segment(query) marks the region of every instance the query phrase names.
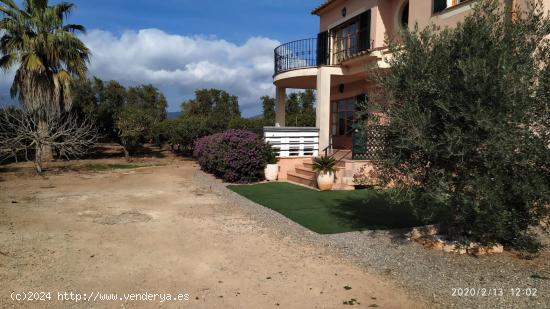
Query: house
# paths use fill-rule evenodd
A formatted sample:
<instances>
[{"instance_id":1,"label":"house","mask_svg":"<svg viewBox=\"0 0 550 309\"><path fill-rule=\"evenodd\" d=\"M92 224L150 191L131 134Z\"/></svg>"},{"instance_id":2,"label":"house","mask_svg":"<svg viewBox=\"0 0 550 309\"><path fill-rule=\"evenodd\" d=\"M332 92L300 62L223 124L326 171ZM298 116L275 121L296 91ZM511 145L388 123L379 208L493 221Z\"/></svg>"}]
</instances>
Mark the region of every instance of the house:
<instances>
[{"instance_id":1,"label":"house","mask_svg":"<svg viewBox=\"0 0 550 309\"><path fill-rule=\"evenodd\" d=\"M389 66L385 59L390 56L385 45L385 38L397 35L401 28L417 23L421 29L431 24L443 27L452 27L471 13L476 0L327 0L311 12L320 17L320 31L316 38L303 39L283 44L274 50L275 62L273 81L276 87L277 101L275 127L265 127L265 137L279 152L281 169L278 178L313 186L313 173L310 168L311 157L321 154L334 155L339 161L339 169L337 175L337 188L353 188L353 176L361 166L369 166L371 151L376 148L377 139L375 134L366 139L359 139L352 126L355 112L355 103L359 100L363 100L376 91L377 86L368 75L377 70L388 70ZM287 89L316 89L316 128L285 128L285 101ZM527 0L500 0L502 4L526 6ZM550 0L545 0L544 4L550 9Z\"/></svg>"}]
</instances>

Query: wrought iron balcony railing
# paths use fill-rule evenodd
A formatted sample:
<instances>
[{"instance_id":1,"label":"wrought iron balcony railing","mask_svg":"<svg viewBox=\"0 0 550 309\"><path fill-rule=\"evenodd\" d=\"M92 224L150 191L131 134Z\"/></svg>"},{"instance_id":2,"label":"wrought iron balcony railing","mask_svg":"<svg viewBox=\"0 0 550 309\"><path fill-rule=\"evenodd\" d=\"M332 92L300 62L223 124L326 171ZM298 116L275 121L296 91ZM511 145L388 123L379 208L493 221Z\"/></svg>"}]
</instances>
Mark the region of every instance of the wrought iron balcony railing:
<instances>
[{"instance_id":1,"label":"wrought iron balcony railing","mask_svg":"<svg viewBox=\"0 0 550 309\"><path fill-rule=\"evenodd\" d=\"M363 53L371 48L371 45L367 31L370 32L370 28L364 31L358 31L351 33L340 33L333 35L331 39L327 36L321 37L322 40L314 38L299 40L291 42L281 45L275 49L274 53L275 67L274 71L275 75L292 70L317 67L323 65L340 64L340 63Z\"/></svg>"},{"instance_id":2,"label":"wrought iron balcony railing","mask_svg":"<svg viewBox=\"0 0 550 309\"><path fill-rule=\"evenodd\" d=\"M291 42L281 45L275 49L275 75L287 71L308 68L317 66L317 38L311 38L309 39L304 39Z\"/></svg>"}]
</instances>

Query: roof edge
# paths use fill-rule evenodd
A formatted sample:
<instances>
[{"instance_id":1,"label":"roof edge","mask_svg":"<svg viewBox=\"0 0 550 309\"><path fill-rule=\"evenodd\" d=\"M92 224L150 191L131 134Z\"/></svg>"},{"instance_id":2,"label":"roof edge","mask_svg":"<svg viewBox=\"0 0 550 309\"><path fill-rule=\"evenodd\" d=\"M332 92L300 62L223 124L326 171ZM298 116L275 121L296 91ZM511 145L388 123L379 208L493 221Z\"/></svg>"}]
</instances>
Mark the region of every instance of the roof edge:
<instances>
[{"instance_id":1,"label":"roof edge","mask_svg":"<svg viewBox=\"0 0 550 309\"><path fill-rule=\"evenodd\" d=\"M341 0L327 0L321 4L317 7L312 10L310 14L315 15L319 16L321 12L322 11L334 3L335 3Z\"/></svg>"}]
</instances>

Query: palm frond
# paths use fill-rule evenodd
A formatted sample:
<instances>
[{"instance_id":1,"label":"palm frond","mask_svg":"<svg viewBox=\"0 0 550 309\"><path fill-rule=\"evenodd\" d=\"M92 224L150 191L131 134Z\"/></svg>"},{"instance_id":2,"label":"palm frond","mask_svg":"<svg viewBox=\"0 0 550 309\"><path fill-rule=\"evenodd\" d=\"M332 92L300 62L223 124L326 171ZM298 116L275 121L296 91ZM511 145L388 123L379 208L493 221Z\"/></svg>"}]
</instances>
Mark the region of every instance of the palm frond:
<instances>
[{"instance_id":1,"label":"palm frond","mask_svg":"<svg viewBox=\"0 0 550 309\"><path fill-rule=\"evenodd\" d=\"M20 82L19 84L20 78L20 70L17 70L14 80L10 88L10 95L12 99L17 97L17 96L20 92ZM22 98L22 96L20 96L20 101Z\"/></svg>"},{"instance_id":2,"label":"palm frond","mask_svg":"<svg viewBox=\"0 0 550 309\"><path fill-rule=\"evenodd\" d=\"M86 29L84 26L76 24L68 24L62 27L63 30L69 32L73 33L80 32L85 34L86 33Z\"/></svg>"},{"instance_id":3,"label":"palm frond","mask_svg":"<svg viewBox=\"0 0 550 309\"><path fill-rule=\"evenodd\" d=\"M66 19L72 12L75 7L74 3L62 2L52 7L53 10L56 14L59 19L62 20Z\"/></svg>"},{"instance_id":4,"label":"palm frond","mask_svg":"<svg viewBox=\"0 0 550 309\"><path fill-rule=\"evenodd\" d=\"M0 6L0 12L8 16L13 18L17 16L17 12L14 10L8 7L2 6Z\"/></svg>"},{"instance_id":5,"label":"palm frond","mask_svg":"<svg viewBox=\"0 0 550 309\"><path fill-rule=\"evenodd\" d=\"M4 13L6 15L12 18L16 18L18 15L23 13L21 10L13 0L0 0L0 3L4 5L0 5L0 11Z\"/></svg>"},{"instance_id":6,"label":"palm frond","mask_svg":"<svg viewBox=\"0 0 550 309\"><path fill-rule=\"evenodd\" d=\"M33 0L33 8L39 10L45 10L48 6L48 0Z\"/></svg>"},{"instance_id":7,"label":"palm frond","mask_svg":"<svg viewBox=\"0 0 550 309\"><path fill-rule=\"evenodd\" d=\"M9 71L14 65L18 59L18 57L14 54L7 54L0 58L0 69L4 71L5 72Z\"/></svg>"},{"instance_id":8,"label":"palm frond","mask_svg":"<svg viewBox=\"0 0 550 309\"><path fill-rule=\"evenodd\" d=\"M23 57L22 61L26 70L30 72L35 72L39 73L43 72L46 68L43 63L39 56L35 54L28 54Z\"/></svg>"},{"instance_id":9,"label":"palm frond","mask_svg":"<svg viewBox=\"0 0 550 309\"><path fill-rule=\"evenodd\" d=\"M23 8L25 12L30 13L32 11L33 5L33 0L24 0L23 3Z\"/></svg>"},{"instance_id":10,"label":"palm frond","mask_svg":"<svg viewBox=\"0 0 550 309\"><path fill-rule=\"evenodd\" d=\"M62 108L66 110L68 110L72 107L71 84L72 79L70 74L66 71L62 70L55 75L54 74L54 79L57 80L58 85L59 83L60 96L62 96Z\"/></svg>"},{"instance_id":11,"label":"palm frond","mask_svg":"<svg viewBox=\"0 0 550 309\"><path fill-rule=\"evenodd\" d=\"M9 7L10 8L14 9L15 10L19 10L19 8L13 0L0 0L0 3L2 3Z\"/></svg>"}]
</instances>

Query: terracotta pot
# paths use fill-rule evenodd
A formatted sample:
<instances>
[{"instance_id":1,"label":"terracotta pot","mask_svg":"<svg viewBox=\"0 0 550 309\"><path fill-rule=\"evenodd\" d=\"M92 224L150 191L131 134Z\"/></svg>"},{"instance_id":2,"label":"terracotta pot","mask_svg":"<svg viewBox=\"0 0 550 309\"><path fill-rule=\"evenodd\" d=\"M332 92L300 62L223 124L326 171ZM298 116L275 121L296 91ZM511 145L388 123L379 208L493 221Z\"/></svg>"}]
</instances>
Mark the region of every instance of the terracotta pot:
<instances>
[{"instance_id":1,"label":"terracotta pot","mask_svg":"<svg viewBox=\"0 0 550 309\"><path fill-rule=\"evenodd\" d=\"M269 181L276 181L278 177L278 175L279 169L278 164L268 164L265 169L264 171L266 180Z\"/></svg>"},{"instance_id":2,"label":"terracotta pot","mask_svg":"<svg viewBox=\"0 0 550 309\"><path fill-rule=\"evenodd\" d=\"M334 177L335 179L334 173L330 172L329 173L323 172L322 172L318 174L317 179L317 184L319 189L323 191L330 190L332 189L334 182Z\"/></svg>"}]
</instances>

